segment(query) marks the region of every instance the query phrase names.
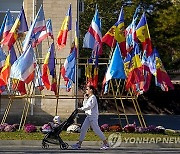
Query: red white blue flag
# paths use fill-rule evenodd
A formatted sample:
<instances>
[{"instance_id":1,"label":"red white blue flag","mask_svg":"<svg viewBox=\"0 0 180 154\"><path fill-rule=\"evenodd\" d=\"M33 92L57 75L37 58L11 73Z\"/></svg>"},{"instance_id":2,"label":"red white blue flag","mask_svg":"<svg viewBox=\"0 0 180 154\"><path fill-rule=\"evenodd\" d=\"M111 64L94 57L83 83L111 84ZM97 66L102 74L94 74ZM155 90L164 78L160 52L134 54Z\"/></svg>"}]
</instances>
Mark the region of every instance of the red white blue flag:
<instances>
[{"instance_id":1,"label":"red white blue flag","mask_svg":"<svg viewBox=\"0 0 180 154\"><path fill-rule=\"evenodd\" d=\"M31 26L26 36L24 41L23 42L23 51L25 51L29 44L33 43L31 42L32 36L38 32L40 32L46 30L46 25L45 21L44 12L42 6L42 4Z\"/></svg>"},{"instance_id":2,"label":"red white blue flag","mask_svg":"<svg viewBox=\"0 0 180 154\"><path fill-rule=\"evenodd\" d=\"M31 45L30 44L25 52L23 52L23 53L14 63L11 68L10 77L10 78L17 79L23 81L28 84L30 82L34 79L35 66L35 62L34 53L33 49Z\"/></svg>"},{"instance_id":3,"label":"red white blue flag","mask_svg":"<svg viewBox=\"0 0 180 154\"><path fill-rule=\"evenodd\" d=\"M98 50L99 48L98 55L102 55L102 41L101 26L101 21L99 17L99 13L97 7L95 13L95 14L92 21L87 33L85 35L83 42L83 47L86 48L90 48L95 50L97 47L98 44Z\"/></svg>"}]
</instances>

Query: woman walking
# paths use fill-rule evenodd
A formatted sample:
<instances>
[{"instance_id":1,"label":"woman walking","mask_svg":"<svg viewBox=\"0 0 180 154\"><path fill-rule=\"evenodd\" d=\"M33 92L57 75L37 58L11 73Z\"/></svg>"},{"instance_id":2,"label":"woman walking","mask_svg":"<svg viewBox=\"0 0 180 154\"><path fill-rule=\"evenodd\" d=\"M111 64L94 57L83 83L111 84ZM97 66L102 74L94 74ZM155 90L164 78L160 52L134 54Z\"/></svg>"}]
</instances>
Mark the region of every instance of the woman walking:
<instances>
[{"instance_id":1,"label":"woman walking","mask_svg":"<svg viewBox=\"0 0 180 154\"><path fill-rule=\"evenodd\" d=\"M103 146L99 149L108 149L109 147L109 146L107 142L106 138L100 129L99 125L98 124L98 115L99 117L98 105L97 100L95 94L96 89L92 85L88 85L86 89L86 94L84 96L83 107L77 109L84 111L87 116L85 119L81 128L81 134L80 132L79 142L73 145L72 146L73 149L80 149L83 141L87 132L88 129L91 125L91 127L96 134L97 135L100 137L103 142Z\"/></svg>"}]
</instances>

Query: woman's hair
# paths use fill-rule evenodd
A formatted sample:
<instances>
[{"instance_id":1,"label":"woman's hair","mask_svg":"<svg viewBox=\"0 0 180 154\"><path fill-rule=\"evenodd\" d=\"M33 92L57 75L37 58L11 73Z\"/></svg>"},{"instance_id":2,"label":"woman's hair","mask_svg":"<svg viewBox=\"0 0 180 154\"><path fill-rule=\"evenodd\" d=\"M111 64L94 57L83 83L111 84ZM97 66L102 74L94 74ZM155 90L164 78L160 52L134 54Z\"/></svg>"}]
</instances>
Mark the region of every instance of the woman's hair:
<instances>
[{"instance_id":1,"label":"woman's hair","mask_svg":"<svg viewBox=\"0 0 180 154\"><path fill-rule=\"evenodd\" d=\"M93 85L88 85L87 88L88 86L90 90L91 89L93 92L93 94L97 96L97 91L94 87Z\"/></svg>"},{"instance_id":2,"label":"woman's hair","mask_svg":"<svg viewBox=\"0 0 180 154\"><path fill-rule=\"evenodd\" d=\"M93 93L96 97L98 104L99 106L100 100L99 99L98 92L94 86L92 85L90 85L86 86L90 88L88 89L90 89L94 92Z\"/></svg>"}]
</instances>

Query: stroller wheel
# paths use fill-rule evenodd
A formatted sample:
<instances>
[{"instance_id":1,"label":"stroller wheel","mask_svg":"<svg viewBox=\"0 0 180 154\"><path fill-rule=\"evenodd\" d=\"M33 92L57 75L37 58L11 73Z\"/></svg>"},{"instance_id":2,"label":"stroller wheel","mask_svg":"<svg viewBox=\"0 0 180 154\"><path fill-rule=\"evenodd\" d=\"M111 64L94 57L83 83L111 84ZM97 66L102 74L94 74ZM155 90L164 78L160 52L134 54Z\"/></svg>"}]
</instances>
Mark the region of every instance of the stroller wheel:
<instances>
[{"instance_id":1,"label":"stroller wheel","mask_svg":"<svg viewBox=\"0 0 180 154\"><path fill-rule=\"evenodd\" d=\"M61 144L60 143L60 148L63 150L67 149L69 147L68 143L64 142Z\"/></svg>"},{"instance_id":2,"label":"stroller wheel","mask_svg":"<svg viewBox=\"0 0 180 154\"><path fill-rule=\"evenodd\" d=\"M49 145L47 143L43 142L42 143L42 148L44 149L48 149L49 147Z\"/></svg>"}]
</instances>

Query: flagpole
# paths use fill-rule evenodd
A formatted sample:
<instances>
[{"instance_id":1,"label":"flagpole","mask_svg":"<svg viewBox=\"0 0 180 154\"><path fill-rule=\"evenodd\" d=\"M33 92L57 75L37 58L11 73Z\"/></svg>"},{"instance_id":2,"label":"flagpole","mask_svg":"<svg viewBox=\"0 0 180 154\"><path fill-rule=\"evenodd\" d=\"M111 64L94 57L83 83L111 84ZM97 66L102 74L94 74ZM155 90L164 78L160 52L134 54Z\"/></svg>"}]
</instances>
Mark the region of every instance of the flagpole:
<instances>
[{"instance_id":1,"label":"flagpole","mask_svg":"<svg viewBox=\"0 0 180 154\"><path fill-rule=\"evenodd\" d=\"M120 117L120 113L118 107L116 98L113 85L112 80L110 80L110 82L112 89L113 95L115 102L115 104L118 116L119 120L119 123L122 128L121 118Z\"/></svg>"},{"instance_id":2,"label":"flagpole","mask_svg":"<svg viewBox=\"0 0 180 154\"><path fill-rule=\"evenodd\" d=\"M76 94L75 109L79 108L78 107L78 99L77 101L78 97L77 99L78 91L78 70L79 66L78 68L79 60L79 47L77 43L76 49L77 48L76 60L76 64L75 79L75 85L76 89L75 94ZM75 28L77 35L76 33L77 39L78 43L79 42L79 0L77 0L77 22L76 20L77 24L76 22L77 26L76 24L77 31ZM77 122L77 117L76 119L76 124ZM76 46L76 43L75 44Z\"/></svg>"}]
</instances>

